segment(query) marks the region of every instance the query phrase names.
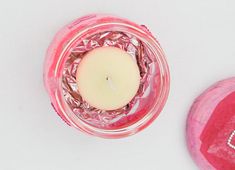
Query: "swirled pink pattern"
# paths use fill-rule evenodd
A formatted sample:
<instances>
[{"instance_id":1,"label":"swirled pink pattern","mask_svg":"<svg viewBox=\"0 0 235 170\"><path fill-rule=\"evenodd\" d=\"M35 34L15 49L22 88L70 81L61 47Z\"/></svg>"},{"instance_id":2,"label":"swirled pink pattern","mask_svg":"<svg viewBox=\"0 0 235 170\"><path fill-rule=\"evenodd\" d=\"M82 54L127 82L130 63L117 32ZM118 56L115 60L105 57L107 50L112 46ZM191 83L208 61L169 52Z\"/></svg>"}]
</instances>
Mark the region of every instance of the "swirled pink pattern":
<instances>
[{"instance_id":1,"label":"swirled pink pattern","mask_svg":"<svg viewBox=\"0 0 235 170\"><path fill-rule=\"evenodd\" d=\"M187 125L187 137L188 147L190 151L192 156L198 165L202 170L235 170L235 147L233 147L235 143L235 137L234 133L235 127L235 78L231 78L226 80L219 82L214 85L206 91L199 97L195 101L192 107L188 118Z\"/></svg>"}]
</instances>

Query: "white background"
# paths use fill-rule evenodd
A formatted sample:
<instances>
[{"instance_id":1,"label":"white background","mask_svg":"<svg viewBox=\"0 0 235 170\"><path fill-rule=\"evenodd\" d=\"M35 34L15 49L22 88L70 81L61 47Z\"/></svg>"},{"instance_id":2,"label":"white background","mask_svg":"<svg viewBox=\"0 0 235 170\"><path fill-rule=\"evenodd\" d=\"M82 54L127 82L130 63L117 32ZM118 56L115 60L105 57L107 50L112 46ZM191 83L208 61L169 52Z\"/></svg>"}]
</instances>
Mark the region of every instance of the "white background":
<instances>
[{"instance_id":1,"label":"white background","mask_svg":"<svg viewBox=\"0 0 235 170\"><path fill-rule=\"evenodd\" d=\"M196 166L189 156L185 143L185 124L187 113L194 98L210 85L217 81L235 75L235 0L115 0L39 0L35 1L31 0L1 0L0 5L0 71L1 75L0 98L0 170L174 170L197 170ZM171 73L171 92L164 110L155 122L149 127L136 135L124 139L110 140L97 138L86 135L64 124L52 109L47 95L43 87L42 74L42 68L45 52L56 31L64 25L80 16L93 12L109 13L130 19L140 24L146 24L160 42L167 56Z\"/></svg>"}]
</instances>

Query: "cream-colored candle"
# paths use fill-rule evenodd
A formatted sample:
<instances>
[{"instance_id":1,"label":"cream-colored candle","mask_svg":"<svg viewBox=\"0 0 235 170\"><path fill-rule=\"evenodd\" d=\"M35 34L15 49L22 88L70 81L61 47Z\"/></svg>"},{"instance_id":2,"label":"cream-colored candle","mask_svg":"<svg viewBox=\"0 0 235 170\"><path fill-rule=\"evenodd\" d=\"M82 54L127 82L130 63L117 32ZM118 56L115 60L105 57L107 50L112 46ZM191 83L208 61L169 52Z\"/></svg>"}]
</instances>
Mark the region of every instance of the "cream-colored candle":
<instances>
[{"instance_id":1,"label":"cream-colored candle","mask_svg":"<svg viewBox=\"0 0 235 170\"><path fill-rule=\"evenodd\" d=\"M77 81L78 89L83 99L90 105L99 109L106 110L114 110L120 108L124 106L130 102L137 92L139 87L140 81L140 76L139 69L137 64L131 57L128 53L118 48L112 47L100 47L102 48L97 48L87 53L81 61L78 67L77 74Z\"/></svg>"}]
</instances>

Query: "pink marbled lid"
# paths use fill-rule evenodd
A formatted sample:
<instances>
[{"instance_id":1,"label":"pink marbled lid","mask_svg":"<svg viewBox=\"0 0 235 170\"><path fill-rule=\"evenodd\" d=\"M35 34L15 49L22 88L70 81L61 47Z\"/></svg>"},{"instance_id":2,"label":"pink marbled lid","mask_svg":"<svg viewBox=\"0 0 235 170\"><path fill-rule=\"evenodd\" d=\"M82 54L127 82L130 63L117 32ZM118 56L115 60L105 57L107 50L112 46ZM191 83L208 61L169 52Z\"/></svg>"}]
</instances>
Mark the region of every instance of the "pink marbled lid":
<instances>
[{"instance_id":1,"label":"pink marbled lid","mask_svg":"<svg viewBox=\"0 0 235 170\"><path fill-rule=\"evenodd\" d=\"M205 170L235 170L235 78L231 78L216 83L199 96L194 102L189 113L187 124L187 140L188 148L190 152L192 157L198 165L200 169Z\"/></svg>"}]
</instances>

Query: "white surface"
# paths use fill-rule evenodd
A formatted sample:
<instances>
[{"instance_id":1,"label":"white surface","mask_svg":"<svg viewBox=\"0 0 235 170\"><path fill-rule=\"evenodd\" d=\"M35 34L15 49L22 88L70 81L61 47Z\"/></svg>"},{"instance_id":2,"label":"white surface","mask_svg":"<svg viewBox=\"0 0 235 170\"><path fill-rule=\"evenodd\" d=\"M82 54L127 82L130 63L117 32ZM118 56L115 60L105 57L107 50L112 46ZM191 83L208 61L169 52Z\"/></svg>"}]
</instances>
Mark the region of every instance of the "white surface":
<instances>
[{"instance_id":1,"label":"white surface","mask_svg":"<svg viewBox=\"0 0 235 170\"><path fill-rule=\"evenodd\" d=\"M235 75L235 50L234 46L235 38L235 0L229 0L145 0L141 1L121 0L116 1L98 0L69 0L65 1L53 0L43 0L37 1L27 0L17 1L9 0L5 1L1 0L0 9L0 54L1 58L0 65L1 80L0 91L0 107L1 111L0 128L0 170L7 170L132 170L197 170L187 151L185 143L185 122L187 113L194 98L206 88L217 80ZM159 40L167 56L171 71L171 92L167 103L159 118L148 128L134 136L117 140L107 140L88 136L64 124L52 109L42 82L42 67L45 51L55 33L61 26L82 15L95 12L112 13L127 18L141 24L146 24Z\"/></svg>"}]
</instances>

